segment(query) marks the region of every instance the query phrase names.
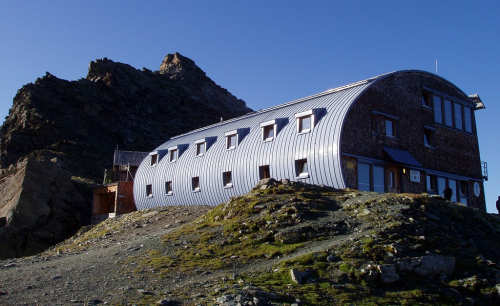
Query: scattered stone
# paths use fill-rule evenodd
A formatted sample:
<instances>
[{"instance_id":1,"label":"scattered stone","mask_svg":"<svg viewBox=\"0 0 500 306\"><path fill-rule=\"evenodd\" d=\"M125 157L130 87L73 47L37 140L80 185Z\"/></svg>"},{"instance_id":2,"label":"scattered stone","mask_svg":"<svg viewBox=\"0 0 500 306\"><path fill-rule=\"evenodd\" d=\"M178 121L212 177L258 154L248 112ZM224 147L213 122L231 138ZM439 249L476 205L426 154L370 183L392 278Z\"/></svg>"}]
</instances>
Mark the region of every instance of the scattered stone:
<instances>
[{"instance_id":1,"label":"scattered stone","mask_svg":"<svg viewBox=\"0 0 500 306\"><path fill-rule=\"evenodd\" d=\"M336 256L332 254L331 254L327 256L326 260L329 262L334 262L336 260Z\"/></svg>"},{"instance_id":2,"label":"scattered stone","mask_svg":"<svg viewBox=\"0 0 500 306\"><path fill-rule=\"evenodd\" d=\"M161 300L156 303L156 305L160 305L165 306L174 305L177 303L173 300L169 299L164 299L166 300Z\"/></svg>"},{"instance_id":3,"label":"scattered stone","mask_svg":"<svg viewBox=\"0 0 500 306\"><path fill-rule=\"evenodd\" d=\"M0 291L0 296L3 296L8 294L8 293L4 291Z\"/></svg>"},{"instance_id":4,"label":"scattered stone","mask_svg":"<svg viewBox=\"0 0 500 306\"><path fill-rule=\"evenodd\" d=\"M154 295L153 293L144 289L138 289L137 291L142 294L145 295Z\"/></svg>"},{"instance_id":5,"label":"scattered stone","mask_svg":"<svg viewBox=\"0 0 500 306\"><path fill-rule=\"evenodd\" d=\"M309 273L300 271L294 268L293 267L290 271L290 274L292 281L299 285L304 283L305 278L311 273Z\"/></svg>"}]
</instances>

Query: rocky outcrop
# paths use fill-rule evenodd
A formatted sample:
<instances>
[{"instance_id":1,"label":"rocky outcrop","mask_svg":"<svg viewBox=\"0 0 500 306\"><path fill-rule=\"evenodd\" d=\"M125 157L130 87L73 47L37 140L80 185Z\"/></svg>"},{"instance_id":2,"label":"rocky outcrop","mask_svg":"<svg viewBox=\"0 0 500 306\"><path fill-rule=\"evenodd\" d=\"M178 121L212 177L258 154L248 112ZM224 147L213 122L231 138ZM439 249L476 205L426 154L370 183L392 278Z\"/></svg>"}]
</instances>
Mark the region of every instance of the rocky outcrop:
<instances>
[{"instance_id":1,"label":"rocky outcrop","mask_svg":"<svg viewBox=\"0 0 500 306\"><path fill-rule=\"evenodd\" d=\"M79 213L83 216L89 214L91 203L90 188L81 186L102 182L103 169L111 166L113 153L117 147L134 151L150 151L173 136L220 121L221 117L228 119L250 112L243 101L238 99L212 81L192 60L175 53L166 56L159 71L154 72L147 69L138 70L130 66L104 58L90 63L87 78L74 81L63 80L49 73L35 81L22 87L15 96L13 105L5 122L0 128L0 178L13 171L17 164L31 154L35 162L40 155L44 161L56 158L61 172L55 172L42 166L29 170L31 175L39 175L42 181L38 187L39 198L49 199L54 194L61 194L60 186L47 185L48 189L43 189L45 177L51 177L56 181L65 181L71 185L79 184L66 202L68 206L83 208ZM0 182L0 187L10 192L0 194L0 222L4 231L13 230L12 210L16 209L26 176L22 174L29 168L19 168L16 175L10 175ZM0 253L0 259L6 256L20 256L34 253L49 246L48 242L64 238L74 233L80 225L85 223L86 217L78 218L74 217L78 220L72 226L60 228L63 233L50 239L42 239L38 247L19 247L20 241L10 241L11 250ZM26 232L40 228L41 223L49 224L37 217L36 212L21 230ZM43 210L43 205L33 199L31 205ZM40 224L34 227L34 218ZM8 243L3 241L2 250ZM53 217L57 220L58 210Z\"/></svg>"},{"instance_id":2,"label":"rocky outcrop","mask_svg":"<svg viewBox=\"0 0 500 306\"><path fill-rule=\"evenodd\" d=\"M8 258L35 253L66 238L67 234L73 232L76 227L88 221L87 208L84 196L91 196L90 192L86 194L77 188L79 184L73 181L70 173L62 168L62 164L57 157L50 159L50 154L44 156L45 151L32 154L18 163L15 168L14 172L4 177L0 185L0 214L4 216L5 220L4 226L0 228L0 258Z\"/></svg>"}]
</instances>

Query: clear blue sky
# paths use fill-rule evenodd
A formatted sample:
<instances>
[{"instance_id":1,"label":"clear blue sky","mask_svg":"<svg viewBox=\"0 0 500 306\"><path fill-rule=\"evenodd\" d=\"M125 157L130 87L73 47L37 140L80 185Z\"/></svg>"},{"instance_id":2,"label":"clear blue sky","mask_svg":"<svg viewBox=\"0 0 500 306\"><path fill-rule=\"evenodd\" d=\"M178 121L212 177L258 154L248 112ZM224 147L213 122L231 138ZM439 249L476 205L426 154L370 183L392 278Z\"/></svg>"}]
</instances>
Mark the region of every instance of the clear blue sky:
<instances>
[{"instance_id":1,"label":"clear blue sky","mask_svg":"<svg viewBox=\"0 0 500 306\"><path fill-rule=\"evenodd\" d=\"M475 112L482 160L487 161L489 168L489 181L485 183L488 211L495 211L495 200L500 194L500 169L499 152L500 108L498 100L500 58L500 1L198 1L0 1L0 114L2 122L12 104L12 100L18 89L49 71L59 78L74 80L85 77L89 62L104 57L129 64L138 69L144 67L156 71L167 53L178 52L192 59L217 83L248 103L248 107L258 110L269 107L391 71L407 69L417 69L435 72L435 61L438 60L438 74L455 84L468 94L478 93L488 109Z\"/></svg>"}]
</instances>

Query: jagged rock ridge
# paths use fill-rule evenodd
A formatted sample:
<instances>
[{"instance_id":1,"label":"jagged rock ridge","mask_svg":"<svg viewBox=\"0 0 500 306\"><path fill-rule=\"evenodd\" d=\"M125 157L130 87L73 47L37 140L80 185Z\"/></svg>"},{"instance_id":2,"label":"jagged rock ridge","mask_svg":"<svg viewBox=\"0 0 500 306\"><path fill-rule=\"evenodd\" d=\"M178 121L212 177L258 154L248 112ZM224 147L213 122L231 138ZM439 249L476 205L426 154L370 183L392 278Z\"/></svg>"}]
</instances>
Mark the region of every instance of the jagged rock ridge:
<instances>
[{"instance_id":1,"label":"jagged rock ridge","mask_svg":"<svg viewBox=\"0 0 500 306\"><path fill-rule=\"evenodd\" d=\"M166 55L159 71L138 70L126 64L115 62L106 58L90 62L87 78L74 81L63 80L47 72L45 76L37 79L35 83L23 86L15 96L13 105L5 122L0 128L0 164L2 169L15 168L0 174L0 185L7 180L2 178L24 169L22 165L56 158L62 170L68 173L77 191L67 202L68 206L81 208L79 224L71 226L72 231L52 232L50 242L43 239L29 242L24 239L22 243L2 240L1 234L9 228L14 216L1 207L0 224L5 224L0 229L0 258L14 254L18 256L31 254L65 238L87 221L90 212L91 190L88 186L101 181L104 167L111 167L113 151L116 147L128 150L149 151L173 136L220 121L221 116L227 119L242 115L251 111L244 102L216 84L191 60L177 53ZM36 192L43 193L39 205L46 205L44 201L55 202L62 195L54 191L47 197L48 192L41 183ZM0 198L0 203L10 202L9 208L15 209L16 204ZM46 218L37 222L48 223L59 218ZM15 243L15 252L2 250L12 249ZM35 243L38 247L31 249L30 245ZM24 184L21 180L15 184ZM45 171L43 166L38 171ZM21 166L15 166L22 161Z\"/></svg>"}]
</instances>

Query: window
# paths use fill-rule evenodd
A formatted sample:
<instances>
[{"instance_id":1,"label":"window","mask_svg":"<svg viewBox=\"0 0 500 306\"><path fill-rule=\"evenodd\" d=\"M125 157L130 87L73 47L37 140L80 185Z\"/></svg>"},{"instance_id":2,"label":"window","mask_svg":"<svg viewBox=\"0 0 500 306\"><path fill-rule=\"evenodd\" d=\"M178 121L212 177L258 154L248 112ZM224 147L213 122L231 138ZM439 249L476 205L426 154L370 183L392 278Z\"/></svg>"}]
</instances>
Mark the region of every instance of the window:
<instances>
[{"instance_id":1,"label":"window","mask_svg":"<svg viewBox=\"0 0 500 306\"><path fill-rule=\"evenodd\" d=\"M172 183L171 181L167 181L165 184L165 188L167 196L168 195L172 195L173 191L172 193Z\"/></svg>"},{"instance_id":2,"label":"window","mask_svg":"<svg viewBox=\"0 0 500 306\"><path fill-rule=\"evenodd\" d=\"M469 186L469 182L467 181L461 180L460 183L460 203L467 205L468 205Z\"/></svg>"},{"instance_id":3,"label":"window","mask_svg":"<svg viewBox=\"0 0 500 306\"><path fill-rule=\"evenodd\" d=\"M274 137L274 125L263 126L263 140L268 141L273 139Z\"/></svg>"},{"instance_id":4,"label":"window","mask_svg":"<svg viewBox=\"0 0 500 306\"><path fill-rule=\"evenodd\" d=\"M152 185L150 184L148 185L146 185L146 196L149 197L153 197L152 189Z\"/></svg>"},{"instance_id":5,"label":"window","mask_svg":"<svg viewBox=\"0 0 500 306\"><path fill-rule=\"evenodd\" d=\"M228 172L223 172L223 183L224 187L233 187L232 180L232 176L231 171L226 171Z\"/></svg>"},{"instance_id":6,"label":"window","mask_svg":"<svg viewBox=\"0 0 500 306\"><path fill-rule=\"evenodd\" d=\"M385 121L386 136L396 138L396 122L394 119L386 118Z\"/></svg>"},{"instance_id":7,"label":"window","mask_svg":"<svg viewBox=\"0 0 500 306\"><path fill-rule=\"evenodd\" d=\"M453 127L453 120L452 105L452 101L445 99L444 102L445 123L448 126Z\"/></svg>"},{"instance_id":8,"label":"window","mask_svg":"<svg viewBox=\"0 0 500 306\"><path fill-rule=\"evenodd\" d=\"M206 150L206 142L199 142L201 143L196 143L196 156L203 156L205 154Z\"/></svg>"},{"instance_id":9,"label":"window","mask_svg":"<svg viewBox=\"0 0 500 306\"><path fill-rule=\"evenodd\" d=\"M311 116L307 116L299 118L299 133L309 132L311 129Z\"/></svg>"},{"instance_id":10,"label":"window","mask_svg":"<svg viewBox=\"0 0 500 306\"><path fill-rule=\"evenodd\" d=\"M175 162L178 158L178 149L174 149L170 150L170 162Z\"/></svg>"},{"instance_id":11,"label":"window","mask_svg":"<svg viewBox=\"0 0 500 306\"><path fill-rule=\"evenodd\" d=\"M374 164L373 169L373 191L382 193L385 192L385 168L381 166L375 166Z\"/></svg>"},{"instance_id":12,"label":"window","mask_svg":"<svg viewBox=\"0 0 500 306\"><path fill-rule=\"evenodd\" d=\"M472 121L471 108L467 107L464 107L464 115L465 131L471 133L472 133Z\"/></svg>"},{"instance_id":13,"label":"window","mask_svg":"<svg viewBox=\"0 0 500 306\"><path fill-rule=\"evenodd\" d=\"M421 100L422 98L422 104L423 106L431 108L432 107L431 102L431 93L426 91L422 91L422 95Z\"/></svg>"},{"instance_id":14,"label":"window","mask_svg":"<svg viewBox=\"0 0 500 306\"><path fill-rule=\"evenodd\" d=\"M424 127L424 144L426 147L430 147L434 148L435 147L434 138L434 129L428 127Z\"/></svg>"},{"instance_id":15,"label":"window","mask_svg":"<svg viewBox=\"0 0 500 306\"><path fill-rule=\"evenodd\" d=\"M200 184L199 177L193 177L192 180L192 191L195 192L200 191Z\"/></svg>"},{"instance_id":16,"label":"window","mask_svg":"<svg viewBox=\"0 0 500 306\"><path fill-rule=\"evenodd\" d=\"M437 179L435 175L427 174L426 177L426 185L427 193L432 193L432 194L436 193L437 188L436 190Z\"/></svg>"},{"instance_id":17,"label":"window","mask_svg":"<svg viewBox=\"0 0 500 306\"><path fill-rule=\"evenodd\" d=\"M369 191L371 190L370 181L370 164L358 163L358 190L363 191Z\"/></svg>"},{"instance_id":18,"label":"window","mask_svg":"<svg viewBox=\"0 0 500 306\"><path fill-rule=\"evenodd\" d=\"M264 165L259 167L259 172L260 180L268 178L270 178L270 170L269 165Z\"/></svg>"},{"instance_id":19,"label":"window","mask_svg":"<svg viewBox=\"0 0 500 306\"><path fill-rule=\"evenodd\" d=\"M442 100L440 96L434 95L434 100L433 98L434 106L434 113L435 121L438 123L443 123L442 114Z\"/></svg>"},{"instance_id":20,"label":"window","mask_svg":"<svg viewBox=\"0 0 500 306\"><path fill-rule=\"evenodd\" d=\"M315 117L313 109L300 113L294 115L297 120L297 132L300 133L307 133L311 131L314 127L315 122L314 121L314 117Z\"/></svg>"},{"instance_id":21,"label":"window","mask_svg":"<svg viewBox=\"0 0 500 306\"><path fill-rule=\"evenodd\" d=\"M228 149L232 149L236 148L237 140L237 134L232 134L234 135L228 135L227 138L227 144L226 148Z\"/></svg>"},{"instance_id":22,"label":"window","mask_svg":"<svg viewBox=\"0 0 500 306\"><path fill-rule=\"evenodd\" d=\"M373 165L365 163L358 163L358 190L362 191L366 191L385 192L385 183L386 185L385 176L385 168L382 166ZM392 183L396 186L396 179L397 178L393 177L394 179Z\"/></svg>"},{"instance_id":23,"label":"window","mask_svg":"<svg viewBox=\"0 0 500 306\"><path fill-rule=\"evenodd\" d=\"M158 159L158 154L154 153L156 154L151 154L151 166L153 166L157 165Z\"/></svg>"},{"instance_id":24,"label":"window","mask_svg":"<svg viewBox=\"0 0 500 306\"><path fill-rule=\"evenodd\" d=\"M444 123L447 127L451 127L461 131L465 131L469 133L473 133L472 120L472 107L467 106L460 102L447 99L435 94L433 94L435 122L443 124Z\"/></svg>"},{"instance_id":25,"label":"window","mask_svg":"<svg viewBox=\"0 0 500 306\"><path fill-rule=\"evenodd\" d=\"M307 159L301 159L296 161L296 173L298 178L305 178L309 177L308 168Z\"/></svg>"},{"instance_id":26,"label":"window","mask_svg":"<svg viewBox=\"0 0 500 306\"><path fill-rule=\"evenodd\" d=\"M462 105L457 103L455 103L454 106L455 124L455 128L460 129L458 130L463 130L462 115Z\"/></svg>"}]
</instances>

